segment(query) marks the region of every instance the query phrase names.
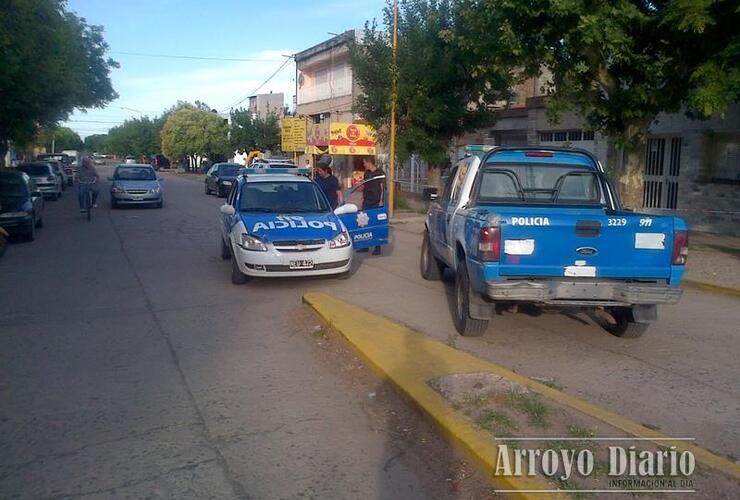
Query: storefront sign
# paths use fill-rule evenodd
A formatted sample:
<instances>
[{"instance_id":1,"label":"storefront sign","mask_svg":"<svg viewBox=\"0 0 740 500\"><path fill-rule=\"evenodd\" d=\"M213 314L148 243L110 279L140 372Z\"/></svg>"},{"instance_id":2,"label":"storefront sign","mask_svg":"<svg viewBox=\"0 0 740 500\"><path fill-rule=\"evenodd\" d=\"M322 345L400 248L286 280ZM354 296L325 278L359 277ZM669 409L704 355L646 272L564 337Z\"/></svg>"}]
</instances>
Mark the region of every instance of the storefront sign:
<instances>
[{"instance_id":1,"label":"storefront sign","mask_svg":"<svg viewBox=\"0 0 740 500\"><path fill-rule=\"evenodd\" d=\"M330 130L329 153L333 155L375 155L377 139L376 132L371 126L360 124L338 123L330 123Z\"/></svg>"},{"instance_id":2,"label":"storefront sign","mask_svg":"<svg viewBox=\"0 0 740 500\"><path fill-rule=\"evenodd\" d=\"M294 118L290 117L281 119L281 147L282 151L304 151L306 144L307 126L305 118Z\"/></svg>"},{"instance_id":3,"label":"storefront sign","mask_svg":"<svg viewBox=\"0 0 740 500\"><path fill-rule=\"evenodd\" d=\"M309 123L307 127L306 140L306 144L308 145L325 147L329 145L330 128L328 121L323 123Z\"/></svg>"}]
</instances>

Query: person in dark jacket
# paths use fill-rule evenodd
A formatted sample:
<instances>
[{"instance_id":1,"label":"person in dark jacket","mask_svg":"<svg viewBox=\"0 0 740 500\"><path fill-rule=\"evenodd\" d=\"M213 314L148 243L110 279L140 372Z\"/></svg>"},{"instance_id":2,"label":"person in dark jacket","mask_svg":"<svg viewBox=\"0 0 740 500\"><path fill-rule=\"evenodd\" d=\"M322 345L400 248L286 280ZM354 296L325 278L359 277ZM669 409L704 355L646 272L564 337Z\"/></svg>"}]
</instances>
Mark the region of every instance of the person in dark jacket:
<instances>
[{"instance_id":1,"label":"person in dark jacket","mask_svg":"<svg viewBox=\"0 0 740 500\"><path fill-rule=\"evenodd\" d=\"M385 172L376 165L374 157L365 157L363 160L363 165L365 169L364 178L365 183L362 188L363 198L362 209L367 210L381 207L384 205L385 191L385 184L384 180L377 177L385 177ZM376 246L373 251L373 255L380 255L381 251L381 246ZM359 251L362 252L367 252L367 248Z\"/></svg>"},{"instance_id":2,"label":"person in dark jacket","mask_svg":"<svg viewBox=\"0 0 740 500\"><path fill-rule=\"evenodd\" d=\"M317 164L315 181L324 193L329 201L332 211L338 206L343 203L343 196L340 183L336 176L334 176L330 166L331 162L331 158L327 155L323 155Z\"/></svg>"}]
</instances>

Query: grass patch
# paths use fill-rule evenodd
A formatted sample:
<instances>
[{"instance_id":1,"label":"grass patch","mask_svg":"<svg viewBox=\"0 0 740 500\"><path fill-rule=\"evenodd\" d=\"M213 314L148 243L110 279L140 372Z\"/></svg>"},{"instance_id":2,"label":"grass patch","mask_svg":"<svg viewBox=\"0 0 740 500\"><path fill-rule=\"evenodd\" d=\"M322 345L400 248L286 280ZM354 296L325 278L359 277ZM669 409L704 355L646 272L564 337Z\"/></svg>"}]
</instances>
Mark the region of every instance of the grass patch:
<instances>
[{"instance_id":1,"label":"grass patch","mask_svg":"<svg viewBox=\"0 0 740 500\"><path fill-rule=\"evenodd\" d=\"M496 430L508 431L517 429L516 425L509 415L505 411L489 410L480 415L476 420L476 424L483 428L493 431Z\"/></svg>"},{"instance_id":2,"label":"grass patch","mask_svg":"<svg viewBox=\"0 0 740 500\"><path fill-rule=\"evenodd\" d=\"M542 401L538 395L531 393L521 393L510 391L507 398L507 403L510 407L522 412L527 416L529 423L537 427L544 428L549 426L548 418L549 414L549 409Z\"/></svg>"},{"instance_id":3,"label":"grass patch","mask_svg":"<svg viewBox=\"0 0 740 500\"><path fill-rule=\"evenodd\" d=\"M403 196L396 192L394 198L394 204L396 210L409 211L413 210L407 199Z\"/></svg>"},{"instance_id":4,"label":"grass patch","mask_svg":"<svg viewBox=\"0 0 740 500\"><path fill-rule=\"evenodd\" d=\"M451 334L447 337L446 345L455 349L457 349L457 335Z\"/></svg>"}]
</instances>

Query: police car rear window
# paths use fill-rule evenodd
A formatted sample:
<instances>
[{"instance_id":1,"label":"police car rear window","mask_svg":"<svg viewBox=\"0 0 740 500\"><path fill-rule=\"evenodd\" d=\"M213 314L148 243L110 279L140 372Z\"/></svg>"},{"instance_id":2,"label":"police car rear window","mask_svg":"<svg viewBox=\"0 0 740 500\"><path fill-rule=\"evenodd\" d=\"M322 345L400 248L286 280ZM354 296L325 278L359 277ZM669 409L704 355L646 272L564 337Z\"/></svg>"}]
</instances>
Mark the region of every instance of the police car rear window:
<instances>
[{"instance_id":1,"label":"police car rear window","mask_svg":"<svg viewBox=\"0 0 740 500\"><path fill-rule=\"evenodd\" d=\"M488 165L484 168L478 190L478 201L484 203L533 203L556 204L593 204L598 205L606 203L598 174L591 169L576 165L523 164L519 163L505 164L497 163Z\"/></svg>"},{"instance_id":2,"label":"police car rear window","mask_svg":"<svg viewBox=\"0 0 740 500\"><path fill-rule=\"evenodd\" d=\"M287 213L328 212L330 208L323 194L313 182L278 181L272 182L262 181L264 182L248 182L243 186L240 197L240 210L246 212Z\"/></svg>"}]
</instances>

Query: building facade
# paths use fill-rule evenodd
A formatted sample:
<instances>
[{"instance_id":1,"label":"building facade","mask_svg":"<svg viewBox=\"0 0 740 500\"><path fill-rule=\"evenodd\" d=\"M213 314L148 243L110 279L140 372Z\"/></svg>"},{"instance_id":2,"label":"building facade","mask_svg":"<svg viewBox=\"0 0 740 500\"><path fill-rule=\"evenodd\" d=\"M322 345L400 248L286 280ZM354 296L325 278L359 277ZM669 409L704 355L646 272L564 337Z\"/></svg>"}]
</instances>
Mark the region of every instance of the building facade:
<instances>
[{"instance_id":1,"label":"building facade","mask_svg":"<svg viewBox=\"0 0 740 500\"><path fill-rule=\"evenodd\" d=\"M281 117L285 115L284 93L273 93L272 92L265 94L260 94L248 97L248 108L253 117L258 117L263 119L271 114Z\"/></svg>"},{"instance_id":2,"label":"building facade","mask_svg":"<svg viewBox=\"0 0 740 500\"><path fill-rule=\"evenodd\" d=\"M346 31L327 40L296 54L296 115L307 118L309 130L315 125L309 135L330 135L331 124L351 124L359 122L359 116L352 112L352 106L355 98L361 91L353 76L348 45L350 41L361 41L364 31L359 29ZM362 155L333 154L327 144L319 143L310 145L300 160L302 164L308 163L314 164L317 158L323 154L329 154L332 158L332 169L344 187L351 187L353 176L355 180L362 169Z\"/></svg>"},{"instance_id":3,"label":"building facade","mask_svg":"<svg viewBox=\"0 0 740 500\"><path fill-rule=\"evenodd\" d=\"M663 213L679 215L686 219L691 229L736 235L740 235L740 104L733 104L724 117L707 120L692 120L682 113L659 115L651 125L644 155L643 207L634 207L655 214ZM576 113L564 113L555 124L547 114L545 98L541 93L542 81L534 79L526 82L517 89L517 100L496 113L496 120L491 126L462 137L458 142L458 153L464 144L570 146L585 149L594 154L607 169L615 169L623 160L623 154L606 137L587 128L584 119Z\"/></svg>"}]
</instances>

